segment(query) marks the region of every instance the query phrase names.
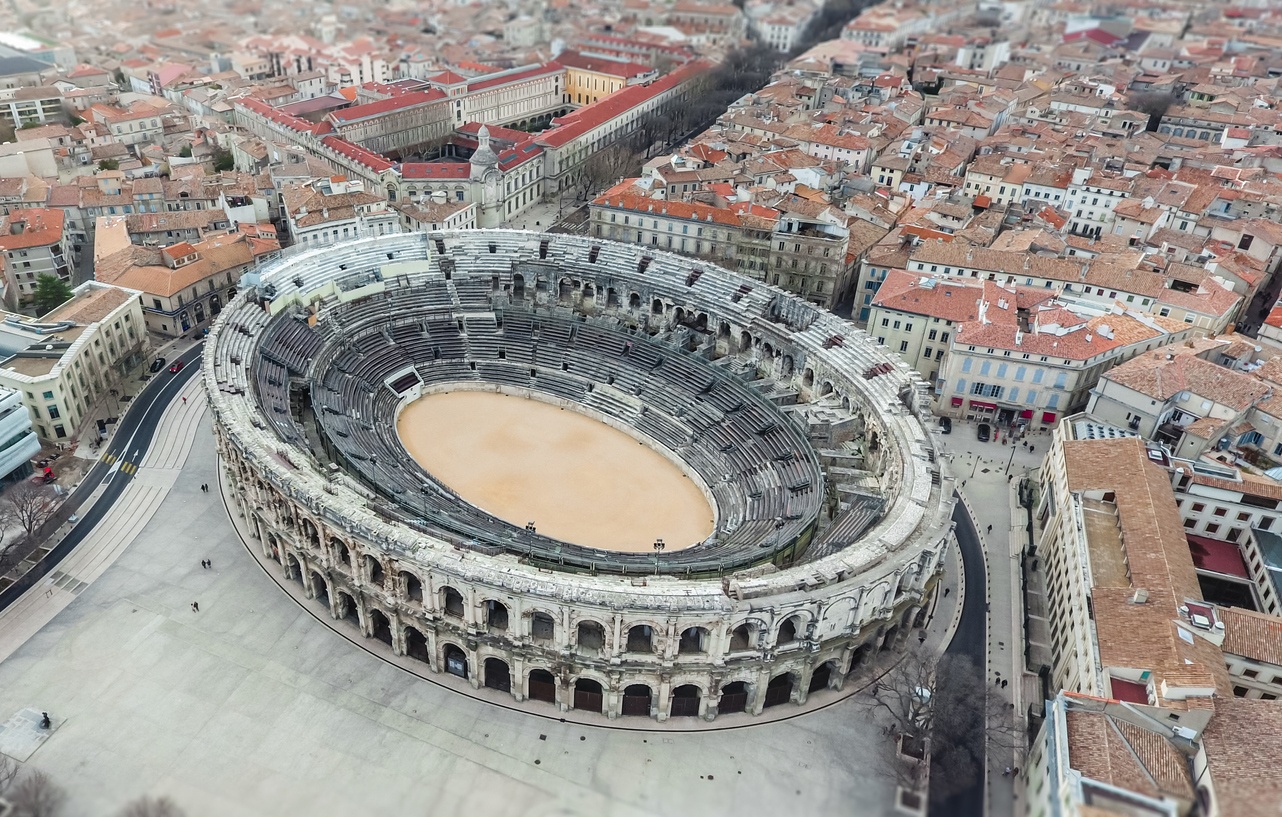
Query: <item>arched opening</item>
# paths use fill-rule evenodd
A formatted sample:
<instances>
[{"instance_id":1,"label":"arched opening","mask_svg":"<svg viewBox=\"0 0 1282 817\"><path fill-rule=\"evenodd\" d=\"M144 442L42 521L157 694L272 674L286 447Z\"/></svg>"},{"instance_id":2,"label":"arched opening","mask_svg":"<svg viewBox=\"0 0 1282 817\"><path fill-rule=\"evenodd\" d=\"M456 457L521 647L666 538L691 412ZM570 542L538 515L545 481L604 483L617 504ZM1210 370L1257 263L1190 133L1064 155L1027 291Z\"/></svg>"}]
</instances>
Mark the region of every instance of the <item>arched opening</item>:
<instances>
[{"instance_id":1,"label":"arched opening","mask_svg":"<svg viewBox=\"0 0 1282 817\"><path fill-rule=\"evenodd\" d=\"M824 381L821 387L820 392L820 397L831 395L834 390L833 384L828 381Z\"/></svg>"},{"instance_id":2,"label":"arched opening","mask_svg":"<svg viewBox=\"0 0 1282 817\"><path fill-rule=\"evenodd\" d=\"M555 624L553 619L550 615L540 612L534 612L531 618L531 638L537 643L546 643L550 642L554 639L555 629Z\"/></svg>"},{"instance_id":3,"label":"arched opening","mask_svg":"<svg viewBox=\"0 0 1282 817\"><path fill-rule=\"evenodd\" d=\"M603 625L594 621L583 621L578 624L577 631L577 643L580 650L590 653L596 653L603 649L605 641Z\"/></svg>"},{"instance_id":4,"label":"arched opening","mask_svg":"<svg viewBox=\"0 0 1282 817\"><path fill-rule=\"evenodd\" d=\"M732 631L730 641L730 651L738 651L752 649L755 641L754 637L754 633L751 625L745 623L739 625Z\"/></svg>"},{"instance_id":5,"label":"arched opening","mask_svg":"<svg viewBox=\"0 0 1282 817\"><path fill-rule=\"evenodd\" d=\"M429 662L429 655L427 643L425 636L415 628L408 626L405 630L405 635L406 655L411 658L421 661L425 663Z\"/></svg>"},{"instance_id":6,"label":"arched opening","mask_svg":"<svg viewBox=\"0 0 1282 817\"><path fill-rule=\"evenodd\" d=\"M338 618L342 620L347 620L359 627L359 615L357 606L352 596L345 592L339 591L336 597Z\"/></svg>"},{"instance_id":7,"label":"arched opening","mask_svg":"<svg viewBox=\"0 0 1282 817\"><path fill-rule=\"evenodd\" d=\"M684 309L678 306L674 311L673 319L676 324L681 325L686 322L686 313Z\"/></svg>"},{"instance_id":8,"label":"arched opening","mask_svg":"<svg viewBox=\"0 0 1282 817\"><path fill-rule=\"evenodd\" d=\"M583 301L589 301L595 299L595 289L592 283L589 282L584 285L582 292Z\"/></svg>"},{"instance_id":9,"label":"arched opening","mask_svg":"<svg viewBox=\"0 0 1282 817\"><path fill-rule=\"evenodd\" d=\"M693 324L693 328L697 331L703 333L707 331L708 317L706 313L699 313L696 318Z\"/></svg>"},{"instance_id":10,"label":"arched opening","mask_svg":"<svg viewBox=\"0 0 1282 817\"><path fill-rule=\"evenodd\" d=\"M484 685L488 688L494 689L504 692L511 692L511 681L509 668L507 663L499 658L485 658L484 667Z\"/></svg>"},{"instance_id":11,"label":"arched opening","mask_svg":"<svg viewBox=\"0 0 1282 817\"><path fill-rule=\"evenodd\" d=\"M319 573L311 572L311 580L313 596L321 605L328 609L330 605L327 583Z\"/></svg>"},{"instance_id":12,"label":"arched opening","mask_svg":"<svg viewBox=\"0 0 1282 817\"><path fill-rule=\"evenodd\" d=\"M612 287L607 288L607 295L606 306L609 308L614 308L619 306L619 298L617 290Z\"/></svg>"},{"instance_id":13,"label":"arched opening","mask_svg":"<svg viewBox=\"0 0 1282 817\"><path fill-rule=\"evenodd\" d=\"M408 600L414 602L421 603L423 599L423 593L422 584L418 577L413 574L406 571L401 571L400 575L405 588L405 595Z\"/></svg>"},{"instance_id":14,"label":"arched opening","mask_svg":"<svg viewBox=\"0 0 1282 817\"><path fill-rule=\"evenodd\" d=\"M664 310L664 305L662 299L654 299L651 308L653 314L658 315L663 314Z\"/></svg>"},{"instance_id":15,"label":"arched opening","mask_svg":"<svg viewBox=\"0 0 1282 817\"><path fill-rule=\"evenodd\" d=\"M725 339L730 336L731 330L730 326L727 322L719 322L718 326L717 335L718 339Z\"/></svg>"},{"instance_id":16,"label":"arched opening","mask_svg":"<svg viewBox=\"0 0 1282 817\"><path fill-rule=\"evenodd\" d=\"M365 562L366 568L370 582L381 587L384 582L384 571L382 566L378 559L371 555L365 555Z\"/></svg>"},{"instance_id":17,"label":"arched opening","mask_svg":"<svg viewBox=\"0 0 1282 817\"><path fill-rule=\"evenodd\" d=\"M443 608L445 615L461 619L464 615L464 605L462 595L455 589L448 586L442 589L443 601Z\"/></svg>"},{"instance_id":18,"label":"arched opening","mask_svg":"<svg viewBox=\"0 0 1282 817\"><path fill-rule=\"evenodd\" d=\"M707 630L701 627L692 627L682 631L678 646L678 652L682 654L696 654L705 653L708 634Z\"/></svg>"},{"instance_id":19,"label":"arched opening","mask_svg":"<svg viewBox=\"0 0 1282 817\"><path fill-rule=\"evenodd\" d=\"M338 540L334 540L337 544L337 557L340 564L350 571L352 565L351 554L350 550L346 544Z\"/></svg>"},{"instance_id":20,"label":"arched opening","mask_svg":"<svg viewBox=\"0 0 1282 817\"><path fill-rule=\"evenodd\" d=\"M851 407L849 397L843 395L841 403L842 409L845 411L849 411Z\"/></svg>"},{"instance_id":21,"label":"arched opening","mask_svg":"<svg viewBox=\"0 0 1282 817\"><path fill-rule=\"evenodd\" d=\"M803 372L802 385L807 388L813 388L815 376L813 370L808 368Z\"/></svg>"},{"instance_id":22,"label":"arched opening","mask_svg":"<svg viewBox=\"0 0 1282 817\"><path fill-rule=\"evenodd\" d=\"M600 713L602 711L603 695L602 686L595 680L581 678L575 681L574 690L574 701L573 708L577 710L591 711Z\"/></svg>"},{"instance_id":23,"label":"arched opening","mask_svg":"<svg viewBox=\"0 0 1282 817\"><path fill-rule=\"evenodd\" d=\"M513 297L522 298L525 296L525 279L523 275L519 273L514 273L512 279L512 291Z\"/></svg>"},{"instance_id":24,"label":"arched opening","mask_svg":"<svg viewBox=\"0 0 1282 817\"><path fill-rule=\"evenodd\" d=\"M885 634L881 645L880 650L884 652L893 649L895 641L899 633L899 628L897 624L889 628Z\"/></svg>"},{"instance_id":25,"label":"arched opening","mask_svg":"<svg viewBox=\"0 0 1282 817\"><path fill-rule=\"evenodd\" d=\"M918 611L913 620L912 627L915 628L920 628L925 626L929 619L927 607L923 606Z\"/></svg>"},{"instance_id":26,"label":"arched opening","mask_svg":"<svg viewBox=\"0 0 1282 817\"><path fill-rule=\"evenodd\" d=\"M721 697L717 708L718 714L724 714L742 712L746 710L748 698L748 689L746 683L742 681L735 681L722 687Z\"/></svg>"},{"instance_id":27,"label":"arched opening","mask_svg":"<svg viewBox=\"0 0 1282 817\"><path fill-rule=\"evenodd\" d=\"M808 693L812 693L829 687L833 674L833 669L832 662L828 661L815 668L812 673L810 683L808 687Z\"/></svg>"},{"instance_id":28,"label":"arched opening","mask_svg":"<svg viewBox=\"0 0 1282 817\"><path fill-rule=\"evenodd\" d=\"M789 377L793 374L795 366L793 356L786 354L782 357L780 374L784 377Z\"/></svg>"},{"instance_id":29,"label":"arched opening","mask_svg":"<svg viewBox=\"0 0 1282 817\"><path fill-rule=\"evenodd\" d=\"M540 669L530 671L528 683L528 697L533 700L556 704L556 681L554 676L548 671Z\"/></svg>"},{"instance_id":30,"label":"arched opening","mask_svg":"<svg viewBox=\"0 0 1282 817\"><path fill-rule=\"evenodd\" d=\"M320 540L316 527L310 520L304 518L302 526L306 539L308 547L312 549L318 549Z\"/></svg>"},{"instance_id":31,"label":"arched opening","mask_svg":"<svg viewBox=\"0 0 1282 817\"><path fill-rule=\"evenodd\" d=\"M750 350L752 346L752 339L750 333L744 331L740 333L739 344L739 351L746 352Z\"/></svg>"},{"instance_id":32,"label":"arched opening","mask_svg":"<svg viewBox=\"0 0 1282 817\"><path fill-rule=\"evenodd\" d=\"M649 625L635 625L628 630L627 637L627 652L648 653L653 652L653 645L652 630Z\"/></svg>"},{"instance_id":33,"label":"arched opening","mask_svg":"<svg viewBox=\"0 0 1282 817\"><path fill-rule=\"evenodd\" d=\"M375 638L391 646L393 642L390 623L386 615L380 610L375 609L370 611L368 618L370 626L370 633L371 637Z\"/></svg>"},{"instance_id":34,"label":"arched opening","mask_svg":"<svg viewBox=\"0 0 1282 817\"><path fill-rule=\"evenodd\" d=\"M652 692L649 686L642 684L633 684L625 687L622 703L621 714L625 716L640 716L649 717L651 713Z\"/></svg>"},{"instance_id":35,"label":"arched opening","mask_svg":"<svg viewBox=\"0 0 1282 817\"><path fill-rule=\"evenodd\" d=\"M462 649L453 644L445 644L443 652L446 672L462 678L468 678L468 663L466 655Z\"/></svg>"},{"instance_id":36,"label":"arched opening","mask_svg":"<svg viewBox=\"0 0 1282 817\"><path fill-rule=\"evenodd\" d=\"M629 308L633 310L641 309L641 298L639 294L634 292L629 295Z\"/></svg>"},{"instance_id":37,"label":"arched opening","mask_svg":"<svg viewBox=\"0 0 1282 817\"><path fill-rule=\"evenodd\" d=\"M699 715L701 691L697 686L688 684L676 687L673 691L670 709L670 715L676 717L695 717Z\"/></svg>"},{"instance_id":38,"label":"arched opening","mask_svg":"<svg viewBox=\"0 0 1282 817\"><path fill-rule=\"evenodd\" d=\"M764 704L767 708L791 701L794 685L794 679L792 673L784 673L771 679L767 687Z\"/></svg>"},{"instance_id":39,"label":"arched opening","mask_svg":"<svg viewBox=\"0 0 1282 817\"><path fill-rule=\"evenodd\" d=\"M291 553L286 552L285 571L286 578L302 582L301 566L297 558Z\"/></svg>"},{"instance_id":40,"label":"arched opening","mask_svg":"<svg viewBox=\"0 0 1282 817\"><path fill-rule=\"evenodd\" d=\"M863 671L871 665L871 660L874 653L874 649L872 645L866 643L859 646L852 655L849 673L851 675L855 675Z\"/></svg>"},{"instance_id":41,"label":"arched opening","mask_svg":"<svg viewBox=\"0 0 1282 817\"><path fill-rule=\"evenodd\" d=\"M569 279L562 279L559 284L558 298L562 301L566 301L571 300L573 293L573 285Z\"/></svg>"},{"instance_id":42,"label":"arched opening","mask_svg":"<svg viewBox=\"0 0 1282 817\"><path fill-rule=\"evenodd\" d=\"M801 622L794 616L784 621L779 630L776 641L776 647L781 647L793 644L798 640L798 632Z\"/></svg>"},{"instance_id":43,"label":"arched opening","mask_svg":"<svg viewBox=\"0 0 1282 817\"><path fill-rule=\"evenodd\" d=\"M486 610L486 625L489 632L493 634L501 634L507 631L509 622L508 609L504 604L495 600L487 600L485 604Z\"/></svg>"}]
</instances>

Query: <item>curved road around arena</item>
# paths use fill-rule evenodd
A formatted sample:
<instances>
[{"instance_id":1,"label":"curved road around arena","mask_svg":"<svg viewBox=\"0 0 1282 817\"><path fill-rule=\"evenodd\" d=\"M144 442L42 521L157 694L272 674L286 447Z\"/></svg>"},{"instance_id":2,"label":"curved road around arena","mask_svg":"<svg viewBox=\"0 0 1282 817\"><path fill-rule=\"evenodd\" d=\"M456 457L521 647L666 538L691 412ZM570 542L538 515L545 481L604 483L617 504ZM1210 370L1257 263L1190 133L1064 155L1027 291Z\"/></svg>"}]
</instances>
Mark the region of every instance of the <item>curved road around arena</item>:
<instances>
[{"instance_id":1,"label":"curved road around arena","mask_svg":"<svg viewBox=\"0 0 1282 817\"><path fill-rule=\"evenodd\" d=\"M964 502L959 498L953 513L965 581L965 594L961 616L953 638L945 652L949 655L969 657L979 669L985 668L986 623L988 618L985 562L978 532ZM931 806L932 811L959 817L984 817L984 780L981 776L970 788ZM970 749L973 755L979 759L978 767L986 769L984 735L979 733Z\"/></svg>"},{"instance_id":2,"label":"curved road around arena","mask_svg":"<svg viewBox=\"0 0 1282 817\"><path fill-rule=\"evenodd\" d=\"M74 526L38 565L32 575L0 594L0 611L13 603L37 581L49 573L91 533L120 497L149 449L165 411L200 368L202 342L176 357L185 365L179 373L163 370L144 387L121 419L111 442L69 498L67 504L79 514Z\"/></svg>"}]
</instances>

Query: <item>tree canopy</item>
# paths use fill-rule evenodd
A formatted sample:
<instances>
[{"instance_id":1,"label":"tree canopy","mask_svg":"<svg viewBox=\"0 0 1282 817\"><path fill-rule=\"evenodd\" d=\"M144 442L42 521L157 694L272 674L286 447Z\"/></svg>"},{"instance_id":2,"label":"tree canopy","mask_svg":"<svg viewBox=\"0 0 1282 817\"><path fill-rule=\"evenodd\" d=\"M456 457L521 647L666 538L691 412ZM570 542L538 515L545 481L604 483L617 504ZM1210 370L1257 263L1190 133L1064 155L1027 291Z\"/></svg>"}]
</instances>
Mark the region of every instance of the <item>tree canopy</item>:
<instances>
[{"instance_id":1,"label":"tree canopy","mask_svg":"<svg viewBox=\"0 0 1282 817\"><path fill-rule=\"evenodd\" d=\"M42 315L46 314L72 298L73 292L69 285L54 275L42 274L37 277L37 283L32 302L38 314Z\"/></svg>"}]
</instances>

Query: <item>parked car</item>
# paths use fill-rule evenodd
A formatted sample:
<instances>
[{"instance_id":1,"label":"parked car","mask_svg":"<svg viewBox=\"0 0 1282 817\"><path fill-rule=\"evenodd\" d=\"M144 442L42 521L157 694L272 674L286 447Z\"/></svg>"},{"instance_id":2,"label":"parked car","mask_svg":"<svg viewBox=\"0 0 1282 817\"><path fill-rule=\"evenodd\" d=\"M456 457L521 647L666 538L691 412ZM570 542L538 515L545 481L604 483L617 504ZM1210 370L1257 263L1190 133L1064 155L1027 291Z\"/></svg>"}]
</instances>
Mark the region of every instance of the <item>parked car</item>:
<instances>
[{"instance_id":1,"label":"parked car","mask_svg":"<svg viewBox=\"0 0 1282 817\"><path fill-rule=\"evenodd\" d=\"M156 357L150 367L150 372L155 373L160 371L165 366L166 360L164 357Z\"/></svg>"},{"instance_id":2,"label":"parked car","mask_svg":"<svg viewBox=\"0 0 1282 817\"><path fill-rule=\"evenodd\" d=\"M987 423L979 423L977 432L979 441L984 442L989 441L991 433L990 425Z\"/></svg>"},{"instance_id":3,"label":"parked car","mask_svg":"<svg viewBox=\"0 0 1282 817\"><path fill-rule=\"evenodd\" d=\"M184 368L184 363L180 360L176 360L169 368L169 372L174 373L180 372Z\"/></svg>"},{"instance_id":4,"label":"parked car","mask_svg":"<svg viewBox=\"0 0 1282 817\"><path fill-rule=\"evenodd\" d=\"M943 434L951 434L952 428L952 420L948 417L942 417L940 421L941 430Z\"/></svg>"}]
</instances>

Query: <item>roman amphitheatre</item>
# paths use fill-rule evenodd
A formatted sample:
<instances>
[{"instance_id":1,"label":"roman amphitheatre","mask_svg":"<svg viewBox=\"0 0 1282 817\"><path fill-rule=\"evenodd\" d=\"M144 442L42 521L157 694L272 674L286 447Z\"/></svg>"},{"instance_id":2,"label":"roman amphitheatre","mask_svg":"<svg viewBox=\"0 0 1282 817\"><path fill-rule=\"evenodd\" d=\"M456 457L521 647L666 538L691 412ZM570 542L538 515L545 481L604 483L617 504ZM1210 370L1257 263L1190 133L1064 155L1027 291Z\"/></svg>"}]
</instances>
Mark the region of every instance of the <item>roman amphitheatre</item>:
<instances>
[{"instance_id":1,"label":"roman amphitheatre","mask_svg":"<svg viewBox=\"0 0 1282 817\"><path fill-rule=\"evenodd\" d=\"M844 690L886 654L902 648L927 621L951 536L952 479L936 456L926 383L850 323L769 285L688 258L588 237L491 230L370 237L287 257L252 277L212 330L201 368L232 505L253 552L284 582L294 581L315 614L351 624L374 649L430 678L493 695L534 714L570 714L620 725L683 718L695 723L805 711L816 692Z\"/></svg>"}]
</instances>

